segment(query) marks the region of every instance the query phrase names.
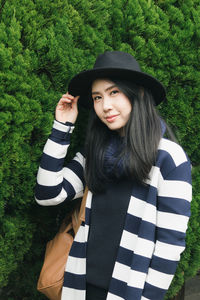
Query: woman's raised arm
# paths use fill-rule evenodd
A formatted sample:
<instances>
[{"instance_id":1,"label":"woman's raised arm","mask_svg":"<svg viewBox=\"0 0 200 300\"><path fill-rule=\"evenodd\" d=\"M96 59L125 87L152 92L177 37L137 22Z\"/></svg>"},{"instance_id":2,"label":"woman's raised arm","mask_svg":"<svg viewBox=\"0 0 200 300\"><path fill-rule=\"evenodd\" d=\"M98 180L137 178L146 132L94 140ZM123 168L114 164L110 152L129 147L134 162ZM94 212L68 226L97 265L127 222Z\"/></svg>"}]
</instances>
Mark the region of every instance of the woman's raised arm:
<instances>
[{"instance_id":1,"label":"woman's raised arm","mask_svg":"<svg viewBox=\"0 0 200 300\"><path fill-rule=\"evenodd\" d=\"M64 163L70 143L70 138L74 128L74 124L71 122L75 122L78 113L77 104L78 97L74 98L71 100L69 95L60 99L56 108L56 114L57 120L54 121L52 131L45 145L38 172L35 193L35 200L41 205L56 205L66 200L71 200L80 197L82 197L85 183L83 174L85 159L82 153L78 152L74 158L64 167Z\"/></svg>"}]
</instances>

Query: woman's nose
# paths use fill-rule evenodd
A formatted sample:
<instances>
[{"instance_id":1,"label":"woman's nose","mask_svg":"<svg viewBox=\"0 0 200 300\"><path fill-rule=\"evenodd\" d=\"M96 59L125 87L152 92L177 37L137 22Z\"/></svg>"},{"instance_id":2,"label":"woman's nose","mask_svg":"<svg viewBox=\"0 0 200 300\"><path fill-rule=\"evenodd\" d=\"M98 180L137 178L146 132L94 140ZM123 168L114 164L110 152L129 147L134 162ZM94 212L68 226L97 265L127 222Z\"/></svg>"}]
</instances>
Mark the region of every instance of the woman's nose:
<instances>
[{"instance_id":1,"label":"woman's nose","mask_svg":"<svg viewBox=\"0 0 200 300\"><path fill-rule=\"evenodd\" d=\"M112 102L110 98L108 97L104 97L103 102L103 110L106 111L112 109Z\"/></svg>"}]
</instances>

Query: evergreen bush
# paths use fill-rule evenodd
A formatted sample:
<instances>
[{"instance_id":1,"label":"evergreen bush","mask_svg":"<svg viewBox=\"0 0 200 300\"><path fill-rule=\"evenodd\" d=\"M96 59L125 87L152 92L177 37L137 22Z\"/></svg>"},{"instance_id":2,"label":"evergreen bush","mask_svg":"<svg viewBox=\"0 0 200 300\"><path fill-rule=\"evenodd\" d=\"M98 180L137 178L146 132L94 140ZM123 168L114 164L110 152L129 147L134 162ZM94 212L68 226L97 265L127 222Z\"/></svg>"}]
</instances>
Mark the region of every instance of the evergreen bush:
<instances>
[{"instance_id":1,"label":"evergreen bush","mask_svg":"<svg viewBox=\"0 0 200 300\"><path fill-rule=\"evenodd\" d=\"M120 50L129 52L137 58L143 70L160 79L167 88L168 103L159 106L161 114L176 132L178 141L188 153L193 166L193 178L194 194L192 204L192 213L187 234L187 246L179 264L175 277L166 297L167 300L176 294L187 278L195 275L200 266L199 218L200 214L200 170L198 166L200 157L199 141L200 137L200 46L200 8L198 0L103 0L20 0L3 0L0 5L0 155L0 283L1 290L0 295L1 300L46 299L36 291L36 285L43 258L46 241L53 237L68 206L64 203L56 207L39 207L34 200L34 188L38 166L44 144L51 130L55 106L59 98L66 90L70 78L81 70L91 68L97 55L107 50ZM73 135L69 158L71 158L84 141L85 123L88 112L80 109L77 125Z\"/></svg>"}]
</instances>

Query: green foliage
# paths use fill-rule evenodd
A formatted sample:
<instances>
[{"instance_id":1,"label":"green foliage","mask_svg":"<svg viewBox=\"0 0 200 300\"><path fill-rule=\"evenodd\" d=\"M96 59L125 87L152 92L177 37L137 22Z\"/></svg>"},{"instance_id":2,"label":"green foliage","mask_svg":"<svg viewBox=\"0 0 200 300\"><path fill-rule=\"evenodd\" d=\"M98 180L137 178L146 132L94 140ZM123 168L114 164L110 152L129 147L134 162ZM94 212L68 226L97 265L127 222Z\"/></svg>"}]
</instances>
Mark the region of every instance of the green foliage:
<instances>
[{"instance_id":1,"label":"green foliage","mask_svg":"<svg viewBox=\"0 0 200 300\"><path fill-rule=\"evenodd\" d=\"M34 200L34 188L37 170L43 146L51 129L55 106L61 94L65 92L70 78L81 70L91 68L98 54L110 49L126 51L134 55L139 61L144 72L148 72L162 81L167 89L168 104L159 105L161 114L176 131L177 138L190 157L193 165L193 178L194 194L192 204L192 213L187 234L187 246L179 264L175 277L166 297L168 299L177 293L185 279L194 275L200 267L199 217L200 203L200 171L198 166L200 158L200 113L200 69L199 65L200 53L200 8L198 0L147 0L56 0L9 0L1 1L0 8L0 158L0 273L1 300L8 300L46 299L36 291L36 284L42 262L46 241L54 235L68 206L64 203L57 207L39 207ZM77 125L73 136L69 158L73 155L83 142L88 112L80 109Z\"/></svg>"}]
</instances>

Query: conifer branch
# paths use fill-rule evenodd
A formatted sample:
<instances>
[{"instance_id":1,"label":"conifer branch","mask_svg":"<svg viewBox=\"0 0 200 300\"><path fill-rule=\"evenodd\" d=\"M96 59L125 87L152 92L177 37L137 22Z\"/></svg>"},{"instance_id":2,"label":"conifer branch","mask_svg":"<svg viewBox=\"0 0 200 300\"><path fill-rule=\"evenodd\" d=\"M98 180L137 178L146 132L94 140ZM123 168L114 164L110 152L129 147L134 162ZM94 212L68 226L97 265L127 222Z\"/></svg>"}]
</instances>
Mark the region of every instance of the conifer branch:
<instances>
[{"instance_id":1,"label":"conifer branch","mask_svg":"<svg viewBox=\"0 0 200 300\"><path fill-rule=\"evenodd\" d=\"M1 15L2 11L6 2L6 0L4 0L1 5L0 10L0 17Z\"/></svg>"}]
</instances>

